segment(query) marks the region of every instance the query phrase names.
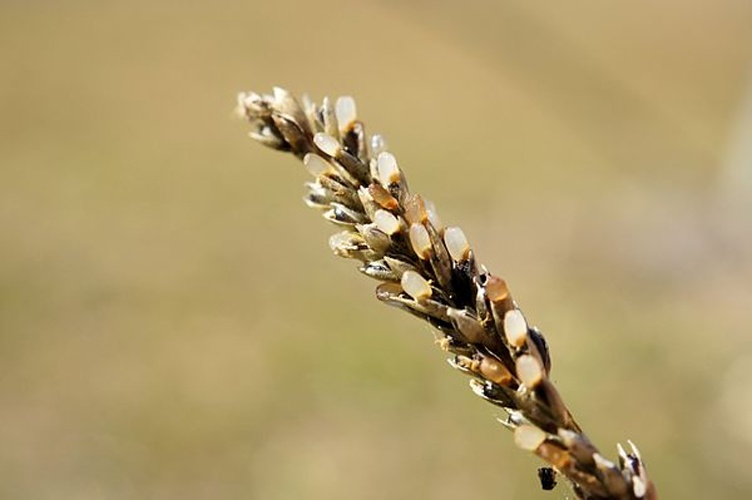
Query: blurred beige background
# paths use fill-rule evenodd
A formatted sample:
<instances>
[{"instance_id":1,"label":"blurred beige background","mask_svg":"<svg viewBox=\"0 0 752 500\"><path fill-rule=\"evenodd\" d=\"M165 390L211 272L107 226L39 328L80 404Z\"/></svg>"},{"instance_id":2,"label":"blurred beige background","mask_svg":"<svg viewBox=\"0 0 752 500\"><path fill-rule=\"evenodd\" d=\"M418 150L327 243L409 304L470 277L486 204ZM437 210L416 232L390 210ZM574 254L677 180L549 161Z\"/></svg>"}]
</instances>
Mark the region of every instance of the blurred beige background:
<instances>
[{"instance_id":1,"label":"blurred beige background","mask_svg":"<svg viewBox=\"0 0 752 500\"><path fill-rule=\"evenodd\" d=\"M615 458L615 442L637 441L664 498L739 498L752 496L752 316L752 3L736 1L504 2L337 2L5 1L0 6L0 446L0 499L513 499L567 498L566 485L550 493L538 490L534 459L515 449L510 435L493 420L498 413L471 395L464 379L446 366L425 325L373 300L374 283L358 275L352 263L332 257L325 241L333 229L300 202L306 174L293 159L253 144L232 112L238 90L269 91L274 84L314 96L352 94L370 132L384 132L416 189L435 201L445 222L462 225L484 264L508 280L527 315L546 332L554 359L554 379L583 426L608 457Z\"/></svg>"}]
</instances>

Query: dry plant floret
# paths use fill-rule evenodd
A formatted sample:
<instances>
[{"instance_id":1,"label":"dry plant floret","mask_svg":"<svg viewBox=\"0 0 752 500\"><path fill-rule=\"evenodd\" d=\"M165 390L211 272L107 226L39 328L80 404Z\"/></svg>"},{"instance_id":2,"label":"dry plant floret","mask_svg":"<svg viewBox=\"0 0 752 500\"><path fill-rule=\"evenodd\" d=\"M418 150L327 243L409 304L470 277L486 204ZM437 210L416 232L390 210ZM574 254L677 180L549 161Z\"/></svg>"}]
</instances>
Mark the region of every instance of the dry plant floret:
<instances>
[{"instance_id":1,"label":"dry plant floret","mask_svg":"<svg viewBox=\"0 0 752 500\"><path fill-rule=\"evenodd\" d=\"M357 117L354 99L340 96L334 103L326 98L319 107L304 96L301 102L279 87L270 95L240 93L237 111L252 124L251 137L269 147L296 155L315 179L307 184L306 204L322 210L325 218L344 229L330 238L329 244L336 255L361 261L360 272L381 282L375 291L378 299L427 321L437 332L439 346L453 356L448 360L453 367L470 376L470 385L475 394L506 411L507 417L499 421L514 432L514 443L544 459L551 466L538 471L543 488L550 489L555 484L554 469L568 478L577 497L584 499L657 499L638 449L630 442L630 452L618 445L618 464L606 459L583 433L550 379L551 362L545 337L527 319L513 299L505 281L479 265L462 229L443 225L432 202L410 191L403 173L380 135L368 136Z\"/></svg>"}]
</instances>

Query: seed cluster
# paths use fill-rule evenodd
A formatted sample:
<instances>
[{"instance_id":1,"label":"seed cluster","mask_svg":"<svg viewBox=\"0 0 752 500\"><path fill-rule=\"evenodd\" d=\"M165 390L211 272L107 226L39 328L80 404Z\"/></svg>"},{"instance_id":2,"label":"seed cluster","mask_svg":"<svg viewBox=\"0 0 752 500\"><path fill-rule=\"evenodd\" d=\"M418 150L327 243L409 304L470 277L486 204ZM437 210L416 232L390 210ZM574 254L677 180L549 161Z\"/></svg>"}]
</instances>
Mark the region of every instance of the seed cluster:
<instances>
[{"instance_id":1,"label":"seed cluster","mask_svg":"<svg viewBox=\"0 0 752 500\"><path fill-rule=\"evenodd\" d=\"M479 266L465 235L459 227L444 227L433 204L418 194L412 193L394 155L387 151L384 139L379 135L368 136L357 116L355 102L351 97L340 97L334 104L327 98L319 107L305 97L300 102L283 89L275 88L272 95L240 93L237 111L252 124L251 138L275 149L290 152L301 159L314 181L307 183L306 204L322 210L325 218L344 229L328 240L335 255L360 261L360 272L381 282L375 291L378 299L429 322L438 333L440 346L451 354L450 365L471 377L470 386L477 395L503 409L508 416L501 422L514 431L514 442L521 448L533 452L570 480L577 497L585 499L657 499L637 449L631 444L630 454L618 445L619 465L603 458L575 421L550 379L551 362L546 342L540 330L531 327L511 295L505 281Z\"/></svg>"}]
</instances>

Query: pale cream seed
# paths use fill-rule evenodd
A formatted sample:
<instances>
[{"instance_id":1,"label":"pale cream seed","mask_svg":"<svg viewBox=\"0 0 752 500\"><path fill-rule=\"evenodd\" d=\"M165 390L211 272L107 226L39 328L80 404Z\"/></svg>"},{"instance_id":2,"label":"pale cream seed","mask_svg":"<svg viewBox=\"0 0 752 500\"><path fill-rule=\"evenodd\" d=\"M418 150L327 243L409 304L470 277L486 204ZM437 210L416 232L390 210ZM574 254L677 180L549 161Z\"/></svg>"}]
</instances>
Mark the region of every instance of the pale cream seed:
<instances>
[{"instance_id":1,"label":"pale cream seed","mask_svg":"<svg viewBox=\"0 0 752 500\"><path fill-rule=\"evenodd\" d=\"M402 275L401 282L402 289L415 300L418 301L425 299L431 296L432 292L429 282L418 273L417 272L408 270Z\"/></svg>"},{"instance_id":2,"label":"pale cream seed","mask_svg":"<svg viewBox=\"0 0 752 500\"><path fill-rule=\"evenodd\" d=\"M419 258L424 260L430 258L431 246L431 239L425 227L421 224L411 224L409 231L409 238L413 250Z\"/></svg>"},{"instance_id":3,"label":"pale cream seed","mask_svg":"<svg viewBox=\"0 0 752 500\"><path fill-rule=\"evenodd\" d=\"M339 154L341 150L341 146L337 140L330 135L323 133L316 133L313 140L316 146L323 152L330 156L335 157Z\"/></svg>"},{"instance_id":4,"label":"pale cream seed","mask_svg":"<svg viewBox=\"0 0 752 500\"><path fill-rule=\"evenodd\" d=\"M466 260L468 257L470 249L468 242L462 230L458 227L447 227L444 236L444 241L448 251L453 260L460 262Z\"/></svg>"},{"instance_id":5,"label":"pale cream seed","mask_svg":"<svg viewBox=\"0 0 752 500\"><path fill-rule=\"evenodd\" d=\"M335 114L339 125L339 129L342 133L348 131L357 117L356 107L354 99L349 96L342 96L337 99L335 106Z\"/></svg>"},{"instance_id":6,"label":"pale cream seed","mask_svg":"<svg viewBox=\"0 0 752 500\"><path fill-rule=\"evenodd\" d=\"M378 209L374 214L373 221L379 229L388 235L392 235L398 232L401 227L401 221L394 215L386 210Z\"/></svg>"},{"instance_id":7,"label":"pale cream seed","mask_svg":"<svg viewBox=\"0 0 752 500\"><path fill-rule=\"evenodd\" d=\"M522 312L518 309L511 309L505 313L503 320L503 329L508 342L515 347L520 347L524 345L527 337L528 326Z\"/></svg>"},{"instance_id":8,"label":"pale cream seed","mask_svg":"<svg viewBox=\"0 0 752 500\"><path fill-rule=\"evenodd\" d=\"M543 430L531 425L523 424L516 428L514 432L514 440L516 445L521 449L534 452L546 441L546 434Z\"/></svg>"},{"instance_id":9,"label":"pale cream seed","mask_svg":"<svg viewBox=\"0 0 752 500\"><path fill-rule=\"evenodd\" d=\"M380 153L377 158L377 168L379 180L384 187L387 187L400 181L400 172L395 157L390 153L385 151Z\"/></svg>"},{"instance_id":10,"label":"pale cream seed","mask_svg":"<svg viewBox=\"0 0 752 500\"><path fill-rule=\"evenodd\" d=\"M332 172L332 166L328 162L318 155L314 153L307 153L304 158L304 164L309 173L315 177L318 177L327 173Z\"/></svg>"},{"instance_id":11,"label":"pale cream seed","mask_svg":"<svg viewBox=\"0 0 752 500\"><path fill-rule=\"evenodd\" d=\"M516 365L517 376L522 384L529 389L535 388L541 381L543 377L542 367L536 358L530 355L523 355L516 359Z\"/></svg>"}]
</instances>

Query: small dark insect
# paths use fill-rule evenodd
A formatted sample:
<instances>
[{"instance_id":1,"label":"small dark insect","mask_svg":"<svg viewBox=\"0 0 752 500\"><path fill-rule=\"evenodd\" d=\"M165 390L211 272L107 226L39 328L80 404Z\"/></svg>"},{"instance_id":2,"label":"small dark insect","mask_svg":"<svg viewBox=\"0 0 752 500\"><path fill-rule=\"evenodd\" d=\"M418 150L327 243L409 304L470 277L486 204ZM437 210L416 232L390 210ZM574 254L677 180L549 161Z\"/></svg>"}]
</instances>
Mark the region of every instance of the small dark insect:
<instances>
[{"instance_id":1,"label":"small dark insect","mask_svg":"<svg viewBox=\"0 0 752 500\"><path fill-rule=\"evenodd\" d=\"M553 468L549 467L541 467L537 469L538 476L541 484L542 489L548 491L553 490L557 483L556 478L556 472Z\"/></svg>"}]
</instances>

